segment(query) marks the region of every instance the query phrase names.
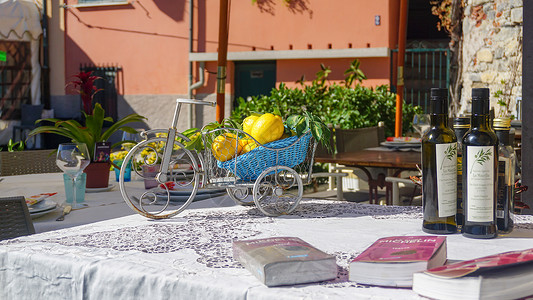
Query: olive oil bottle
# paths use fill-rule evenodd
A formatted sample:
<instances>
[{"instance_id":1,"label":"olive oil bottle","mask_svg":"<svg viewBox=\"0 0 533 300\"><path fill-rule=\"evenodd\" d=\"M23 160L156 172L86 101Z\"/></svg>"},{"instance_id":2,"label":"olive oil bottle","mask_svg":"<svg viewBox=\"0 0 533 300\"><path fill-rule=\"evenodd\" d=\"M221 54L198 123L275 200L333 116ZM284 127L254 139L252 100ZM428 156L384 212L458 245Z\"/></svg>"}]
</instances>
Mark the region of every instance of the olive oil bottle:
<instances>
[{"instance_id":1,"label":"olive oil bottle","mask_svg":"<svg viewBox=\"0 0 533 300\"><path fill-rule=\"evenodd\" d=\"M514 198L515 164L515 153L513 147L512 147L509 133L511 128L511 122L510 118L497 118L493 120L493 128L498 138L499 143L498 170L498 188L496 214L496 222L498 231L504 233L508 233L512 231L514 224L514 213L513 215Z\"/></svg>"},{"instance_id":2,"label":"olive oil bottle","mask_svg":"<svg viewBox=\"0 0 533 300\"><path fill-rule=\"evenodd\" d=\"M463 158L462 162L463 178L463 192L464 222L461 231L464 236L472 238L493 238L497 236L496 217L497 186L498 160L498 140L496 134L491 128L489 110L489 89L485 88L474 88L472 91L472 104L471 127L462 139L463 149Z\"/></svg>"},{"instance_id":3,"label":"olive oil bottle","mask_svg":"<svg viewBox=\"0 0 533 300\"><path fill-rule=\"evenodd\" d=\"M454 119L454 123L453 127L457 140L457 199L457 205L456 222L459 229L462 226L464 221L463 207L462 194L462 139L470 127L470 117L458 117Z\"/></svg>"},{"instance_id":4,"label":"olive oil bottle","mask_svg":"<svg viewBox=\"0 0 533 300\"><path fill-rule=\"evenodd\" d=\"M437 234L448 234L457 232L456 218L457 202L457 140L454 132L448 125L448 89L432 88L430 96L430 129L426 131L422 138L422 186L423 208L423 231L428 233Z\"/></svg>"}]
</instances>

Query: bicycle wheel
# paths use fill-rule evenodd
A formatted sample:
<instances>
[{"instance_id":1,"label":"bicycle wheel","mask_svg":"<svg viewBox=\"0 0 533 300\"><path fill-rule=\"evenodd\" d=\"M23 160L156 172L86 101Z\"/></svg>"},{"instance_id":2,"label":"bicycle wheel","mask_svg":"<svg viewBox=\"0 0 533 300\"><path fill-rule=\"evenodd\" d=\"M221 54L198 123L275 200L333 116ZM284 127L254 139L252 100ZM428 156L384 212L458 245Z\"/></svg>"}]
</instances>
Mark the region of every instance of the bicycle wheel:
<instances>
[{"instance_id":1,"label":"bicycle wheel","mask_svg":"<svg viewBox=\"0 0 533 300\"><path fill-rule=\"evenodd\" d=\"M249 197L248 198L250 189L246 187L237 187L233 188L226 188L227 193L230 197L236 204L245 206L254 205L253 197Z\"/></svg>"},{"instance_id":2,"label":"bicycle wheel","mask_svg":"<svg viewBox=\"0 0 533 300\"><path fill-rule=\"evenodd\" d=\"M119 178L119 187L124 200L132 210L148 218L157 219L169 218L182 212L193 200L201 183L199 165L194 153L184 148L182 144L176 141L172 145L173 149L167 175L168 182L159 182L156 175L160 173L161 166L157 164L161 159L162 154L167 145L167 140L163 137L156 137L139 143L132 148L125 157L124 162L132 161L132 168L145 183L143 189L138 181L124 182L124 176L126 163L123 163ZM171 184L174 190L168 189ZM152 157L150 161L146 158ZM145 172L151 169L152 172ZM176 193L180 197L174 196Z\"/></svg>"},{"instance_id":3,"label":"bicycle wheel","mask_svg":"<svg viewBox=\"0 0 533 300\"><path fill-rule=\"evenodd\" d=\"M277 216L285 214L289 214L297 207L303 196L303 185L300 176L291 168L283 166L275 166L267 169L261 173L254 183L253 192L253 196L254 202L259 210L268 216Z\"/></svg>"}]
</instances>

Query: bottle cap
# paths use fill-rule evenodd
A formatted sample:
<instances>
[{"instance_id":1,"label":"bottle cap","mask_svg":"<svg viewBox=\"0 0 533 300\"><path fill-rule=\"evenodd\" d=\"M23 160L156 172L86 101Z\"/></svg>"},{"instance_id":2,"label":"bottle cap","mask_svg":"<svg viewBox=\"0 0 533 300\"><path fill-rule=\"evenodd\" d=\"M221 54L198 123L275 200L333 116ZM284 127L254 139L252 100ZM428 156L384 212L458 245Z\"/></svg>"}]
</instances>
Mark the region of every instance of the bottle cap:
<instances>
[{"instance_id":1,"label":"bottle cap","mask_svg":"<svg viewBox=\"0 0 533 300\"><path fill-rule=\"evenodd\" d=\"M454 117L453 127L457 129L462 128L470 128L470 117L456 117L455 119Z\"/></svg>"},{"instance_id":2,"label":"bottle cap","mask_svg":"<svg viewBox=\"0 0 533 300\"><path fill-rule=\"evenodd\" d=\"M473 88L472 91L472 101L479 100L489 99L490 95L490 91L489 88Z\"/></svg>"},{"instance_id":3,"label":"bottle cap","mask_svg":"<svg viewBox=\"0 0 533 300\"><path fill-rule=\"evenodd\" d=\"M447 114L448 96L448 89L440 88L431 88L430 93L430 113L437 114Z\"/></svg>"},{"instance_id":4,"label":"bottle cap","mask_svg":"<svg viewBox=\"0 0 533 300\"><path fill-rule=\"evenodd\" d=\"M509 130L511 127L511 119L509 118L495 118L493 121L493 125L494 129Z\"/></svg>"},{"instance_id":5,"label":"bottle cap","mask_svg":"<svg viewBox=\"0 0 533 300\"><path fill-rule=\"evenodd\" d=\"M442 88L431 88L430 93L431 100L447 99L448 95L448 89Z\"/></svg>"},{"instance_id":6,"label":"bottle cap","mask_svg":"<svg viewBox=\"0 0 533 300\"><path fill-rule=\"evenodd\" d=\"M473 88L472 91L472 114L488 114L489 112L489 95L490 93L488 88Z\"/></svg>"}]
</instances>

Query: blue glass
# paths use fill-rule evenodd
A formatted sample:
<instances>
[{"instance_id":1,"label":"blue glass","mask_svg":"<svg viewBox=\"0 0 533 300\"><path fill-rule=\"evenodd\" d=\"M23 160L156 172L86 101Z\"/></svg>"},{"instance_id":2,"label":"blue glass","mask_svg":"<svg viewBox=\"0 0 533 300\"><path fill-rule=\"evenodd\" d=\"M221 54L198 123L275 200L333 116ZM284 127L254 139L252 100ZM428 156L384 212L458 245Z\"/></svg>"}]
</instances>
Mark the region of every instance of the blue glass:
<instances>
[{"instance_id":1,"label":"blue glass","mask_svg":"<svg viewBox=\"0 0 533 300\"><path fill-rule=\"evenodd\" d=\"M131 181L131 159L130 161L126 167L124 177L124 181L127 182ZM119 182L120 170L115 168L114 169L116 177L116 181ZM117 160L113 161L113 163L120 167L122 167L123 160Z\"/></svg>"},{"instance_id":2,"label":"blue glass","mask_svg":"<svg viewBox=\"0 0 533 300\"><path fill-rule=\"evenodd\" d=\"M86 173L81 173L77 178L75 183L76 187L76 203L83 203L85 202L86 180ZM63 174L65 188L66 202L72 204L73 202L72 180L71 177L66 174Z\"/></svg>"}]
</instances>

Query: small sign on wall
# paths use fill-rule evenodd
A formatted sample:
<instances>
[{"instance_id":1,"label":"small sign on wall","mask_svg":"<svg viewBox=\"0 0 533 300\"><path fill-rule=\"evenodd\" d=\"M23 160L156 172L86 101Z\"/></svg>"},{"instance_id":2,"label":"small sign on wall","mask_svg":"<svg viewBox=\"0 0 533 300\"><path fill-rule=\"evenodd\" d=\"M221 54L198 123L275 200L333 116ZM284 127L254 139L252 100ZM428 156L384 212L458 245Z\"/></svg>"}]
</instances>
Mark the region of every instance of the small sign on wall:
<instances>
[{"instance_id":1,"label":"small sign on wall","mask_svg":"<svg viewBox=\"0 0 533 300\"><path fill-rule=\"evenodd\" d=\"M6 62L7 60L7 52L5 51L1 51L0 49L0 61L2 62Z\"/></svg>"},{"instance_id":2,"label":"small sign on wall","mask_svg":"<svg viewBox=\"0 0 533 300\"><path fill-rule=\"evenodd\" d=\"M254 70L256 71L251 71L250 73L250 77L253 78L254 78L258 79L263 78L264 73L263 70Z\"/></svg>"}]
</instances>

